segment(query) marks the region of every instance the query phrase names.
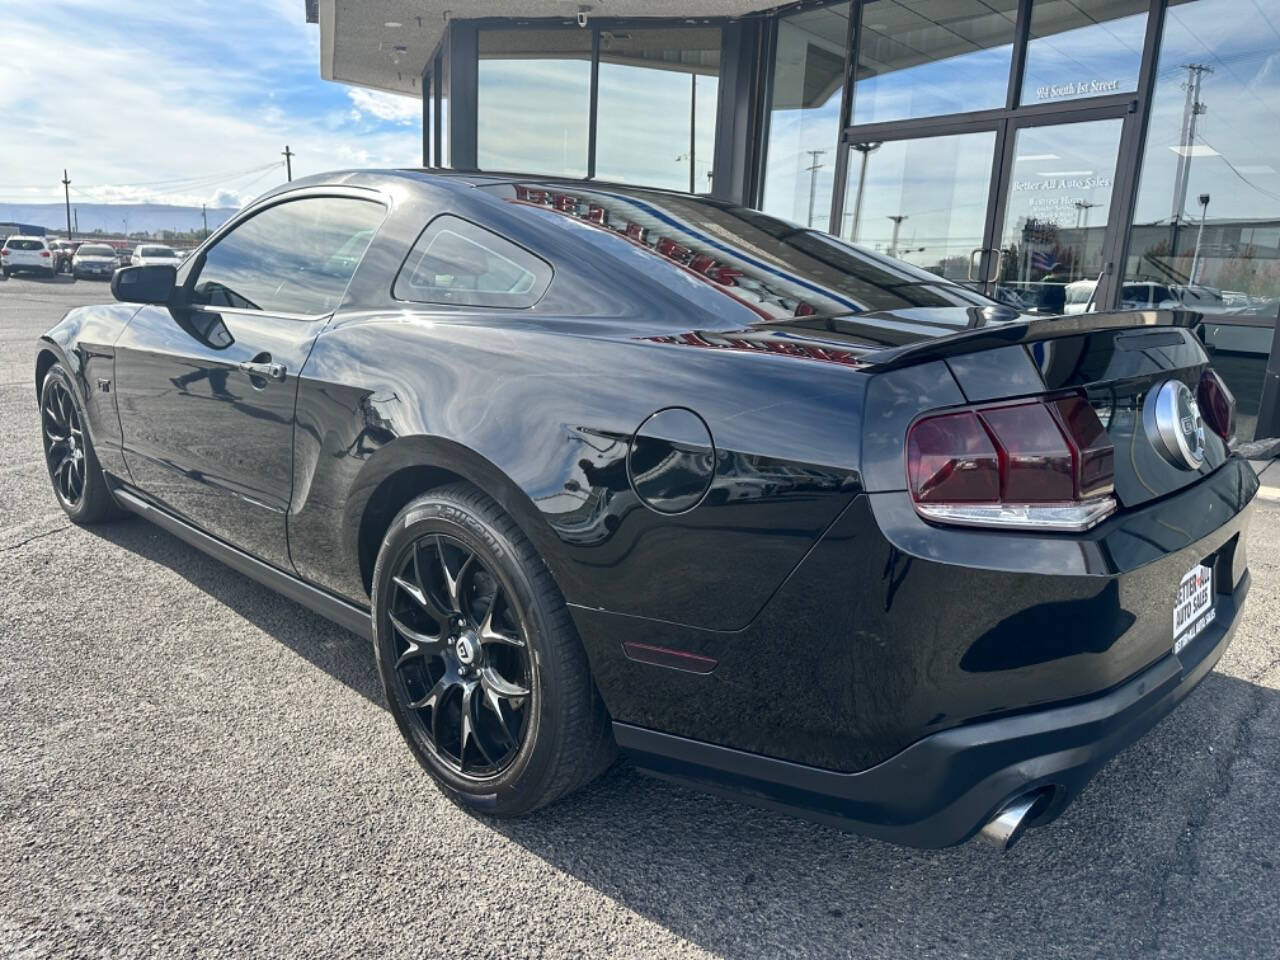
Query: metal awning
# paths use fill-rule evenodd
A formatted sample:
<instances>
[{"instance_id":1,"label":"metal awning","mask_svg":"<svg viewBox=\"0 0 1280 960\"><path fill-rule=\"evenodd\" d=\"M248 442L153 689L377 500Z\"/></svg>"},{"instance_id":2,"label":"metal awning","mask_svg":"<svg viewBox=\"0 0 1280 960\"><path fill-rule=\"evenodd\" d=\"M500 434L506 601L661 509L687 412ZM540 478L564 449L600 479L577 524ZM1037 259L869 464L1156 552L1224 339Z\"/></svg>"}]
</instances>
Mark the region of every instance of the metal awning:
<instances>
[{"instance_id":1,"label":"metal awning","mask_svg":"<svg viewBox=\"0 0 1280 960\"><path fill-rule=\"evenodd\" d=\"M680 20L710 17L737 17L778 7L780 0L303 0L306 20L320 25L321 74L324 79L401 94L420 96L421 74L444 33L447 21L486 18L572 20L583 6L592 17Z\"/></svg>"}]
</instances>

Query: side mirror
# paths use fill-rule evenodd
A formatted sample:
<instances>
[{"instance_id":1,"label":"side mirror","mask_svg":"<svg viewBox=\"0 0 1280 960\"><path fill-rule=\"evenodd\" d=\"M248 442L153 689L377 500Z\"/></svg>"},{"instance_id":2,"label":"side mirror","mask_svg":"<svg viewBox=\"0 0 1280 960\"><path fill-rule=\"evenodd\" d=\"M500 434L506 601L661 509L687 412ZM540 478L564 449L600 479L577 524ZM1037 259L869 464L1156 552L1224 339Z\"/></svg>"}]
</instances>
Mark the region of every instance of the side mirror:
<instances>
[{"instance_id":1,"label":"side mirror","mask_svg":"<svg viewBox=\"0 0 1280 960\"><path fill-rule=\"evenodd\" d=\"M111 282L111 291L114 298L123 302L169 306L176 286L176 268L172 265L153 264L121 267L114 272Z\"/></svg>"}]
</instances>

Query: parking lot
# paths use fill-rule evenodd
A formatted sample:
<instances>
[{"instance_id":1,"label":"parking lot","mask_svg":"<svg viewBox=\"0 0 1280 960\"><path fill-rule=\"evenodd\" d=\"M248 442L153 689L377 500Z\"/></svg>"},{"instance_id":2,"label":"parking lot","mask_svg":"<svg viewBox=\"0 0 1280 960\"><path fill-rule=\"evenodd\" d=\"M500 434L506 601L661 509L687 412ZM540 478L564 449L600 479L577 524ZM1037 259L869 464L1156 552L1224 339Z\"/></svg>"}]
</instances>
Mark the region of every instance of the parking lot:
<instances>
[{"instance_id":1,"label":"parking lot","mask_svg":"<svg viewBox=\"0 0 1280 960\"><path fill-rule=\"evenodd\" d=\"M16 278L0 283L0 796L0 955L18 957L300 956L583 957L1275 957L1280 913L1280 596L1280 503L1259 503L1249 542L1254 586L1236 640L1215 672L1171 717L1108 766L1062 819L1002 856L977 843L935 853L903 849L677 788L619 765L599 783L524 821L491 823L444 800L405 748L384 705L368 644L136 519L86 531L69 525L55 503L43 467L32 378L34 341L71 306L110 298L106 283Z\"/></svg>"}]
</instances>

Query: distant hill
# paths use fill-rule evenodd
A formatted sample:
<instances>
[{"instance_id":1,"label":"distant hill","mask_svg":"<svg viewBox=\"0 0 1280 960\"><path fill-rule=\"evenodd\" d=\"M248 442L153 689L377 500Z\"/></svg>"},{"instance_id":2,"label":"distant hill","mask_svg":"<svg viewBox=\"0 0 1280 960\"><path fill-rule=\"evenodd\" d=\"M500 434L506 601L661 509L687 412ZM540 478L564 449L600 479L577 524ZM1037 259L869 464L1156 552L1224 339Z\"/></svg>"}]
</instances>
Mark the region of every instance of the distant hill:
<instances>
[{"instance_id":1,"label":"distant hill","mask_svg":"<svg viewBox=\"0 0 1280 960\"><path fill-rule=\"evenodd\" d=\"M200 208L165 204L106 204L73 202L72 206L80 234L88 234L96 230L114 234L122 233L126 220L129 234L140 231L155 233L166 230L181 232L200 230L203 226ZM67 229L65 207L62 203L0 204L0 222L9 221L47 226L50 232L61 234ZM236 208L207 208L208 229L212 231L236 212Z\"/></svg>"}]
</instances>

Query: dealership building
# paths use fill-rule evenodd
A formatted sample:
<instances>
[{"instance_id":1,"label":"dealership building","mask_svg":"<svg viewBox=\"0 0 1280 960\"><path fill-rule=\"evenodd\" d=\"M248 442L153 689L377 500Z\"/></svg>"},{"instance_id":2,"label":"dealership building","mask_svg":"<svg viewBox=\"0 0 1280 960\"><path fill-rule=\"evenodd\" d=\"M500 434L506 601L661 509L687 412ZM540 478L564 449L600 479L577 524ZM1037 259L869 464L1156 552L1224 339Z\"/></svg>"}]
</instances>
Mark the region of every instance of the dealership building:
<instances>
[{"instance_id":1,"label":"dealership building","mask_svg":"<svg viewBox=\"0 0 1280 960\"><path fill-rule=\"evenodd\" d=\"M319 25L322 75L330 80L423 98L423 165L472 171L514 171L693 191L755 208L902 259L1024 309L1060 313L1119 307L1186 306L1204 314L1203 336L1238 398L1241 437L1280 435L1280 355L1268 365L1280 310L1280 0L845 0L784 4L746 0L306 0L306 18Z\"/></svg>"}]
</instances>

